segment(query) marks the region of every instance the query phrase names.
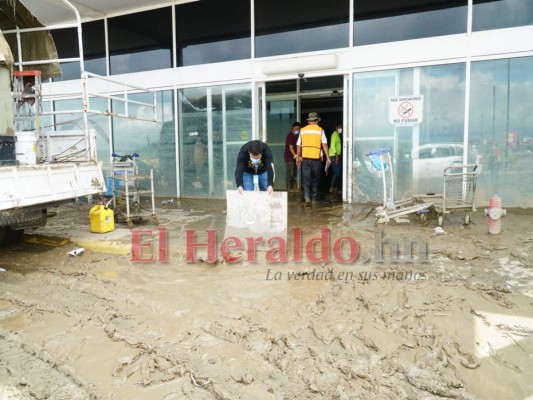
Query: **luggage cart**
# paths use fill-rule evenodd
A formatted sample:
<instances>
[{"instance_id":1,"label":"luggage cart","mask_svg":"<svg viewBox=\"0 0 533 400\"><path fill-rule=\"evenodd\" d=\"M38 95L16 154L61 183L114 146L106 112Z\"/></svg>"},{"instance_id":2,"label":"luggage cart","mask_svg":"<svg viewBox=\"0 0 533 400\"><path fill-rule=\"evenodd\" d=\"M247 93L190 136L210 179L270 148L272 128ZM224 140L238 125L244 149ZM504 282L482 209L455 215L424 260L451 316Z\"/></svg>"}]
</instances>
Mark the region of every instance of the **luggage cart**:
<instances>
[{"instance_id":1,"label":"luggage cart","mask_svg":"<svg viewBox=\"0 0 533 400\"><path fill-rule=\"evenodd\" d=\"M121 156L113 153L112 169L111 173L113 192L113 208L115 213L115 217L118 223L120 218L123 218L129 229L133 228L134 221L139 221L144 218L151 218L154 224L158 226L158 220L155 211L154 187L153 170L150 169L149 175L140 175L136 161L139 156L136 152L130 156ZM149 194L151 202L151 210L146 210L142 208L142 197ZM148 181L149 189L140 185L142 181ZM114 160L119 157L119 161Z\"/></svg>"},{"instance_id":2,"label":"luggage cart","mask_svg":"<svg viewBox=\"0 0 533 400\"><path fill-rule=\"evenodd\" d=\"M432 203L427 201L414 198L403 199L398 201L394 201L394 173L391 152L391 148L383 148L371 151L366 156L370 159L367 163L370 169L379 175L381 175L383 187L383 205L376 208L376 217L377 223L385 223L393 219L397 222L404 222L399 217L414 213L425 214L432 205Z\"/></svg>"},{"instance_id":3,"label":"luggage cart","mask_svg":"<svg viewBox=\"0 0 533 400\"><path fill-rule=\"evenodd\" d=\"M417 201L426 202L431 202L435 211L438 215L438 225L442 227L444 214L459 211L464 211L464 222L467 226L471 220L471 212L476 211L475 202L475 193L477 184L478 164L453 164L445 169L443 175L443 194L414 195Z\"/></svg>"}]
</instances>

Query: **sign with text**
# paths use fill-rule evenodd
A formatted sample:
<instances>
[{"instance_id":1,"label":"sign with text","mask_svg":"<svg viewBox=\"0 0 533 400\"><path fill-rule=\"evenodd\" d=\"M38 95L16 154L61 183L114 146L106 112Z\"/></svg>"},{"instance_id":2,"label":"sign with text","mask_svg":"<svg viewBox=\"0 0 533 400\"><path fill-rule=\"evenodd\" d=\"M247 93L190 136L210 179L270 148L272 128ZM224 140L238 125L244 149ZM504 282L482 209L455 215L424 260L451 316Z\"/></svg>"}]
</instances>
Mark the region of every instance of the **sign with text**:
<instances>
[{"instance_id":1,"label":"sign with text","mask_svg":"<svg viewBox=\"0 0 533 400\"><path fill-rule=\"evenodd\" d=\"M410 95L406 96L401 96L391 97L389 103L389 111L388 115L389 123L395 126L411 126L420 124L423 120L423 95Z\"/></svg>"},{"instance_id":2,"label":"sign with text","mask_svg":"<svg viewBox=\"0 0 533 400\"><path fill-rule=\"evenodd\" d=\"M255 191L245 191L241 194L236 190L226 190L227 205L226 228L226 238L228 235L244 237L254 234L260 234L267 238L271 236L286 236L288 220L287 192L276 191L269 195L267 192Z\"/></svg>"}]
</instances>

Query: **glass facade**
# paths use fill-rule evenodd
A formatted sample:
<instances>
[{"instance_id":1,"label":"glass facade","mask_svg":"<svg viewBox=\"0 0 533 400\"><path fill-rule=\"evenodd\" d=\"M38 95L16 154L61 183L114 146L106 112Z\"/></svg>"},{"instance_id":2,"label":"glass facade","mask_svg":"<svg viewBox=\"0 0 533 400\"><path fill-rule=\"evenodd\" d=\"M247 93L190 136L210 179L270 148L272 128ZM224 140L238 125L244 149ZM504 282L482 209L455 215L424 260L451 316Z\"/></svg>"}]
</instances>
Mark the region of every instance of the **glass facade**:
<instances>
[{"instance_id":1,"label":"glass facade","mask_svg":"<svg viewBox=\"0 0 533 400\"><path fill-rule=\"evenodd\" d=\"M172 52L173 46L172 37L172 11L170 7L164 8L110 18L107 20L108 26L110 61L110 74L122 74L126 73L148 71L167 68L171 68L173 56Z\"/></svg>"},{"instance_id":2,"label":"glass facade","mask_svg":"<svg viewBox=\"0 0 533 400\"><path fill-rule=\"evenodd\" d=\"M508 28L529 25L533 25L533 2L530 0L501 0L497 1L473 0L473 31L479 31L493 29Z\"/></svg>"},{"instance_id":3,"label":"glass facade","mask_svg":"<svg viewBox=\"0 0 533 400\"><path fill-rule=\"evenodd\" d=\"M272 151L275 168L276 176L274 183L274 190L286 190L285 180L286 174L286 166L284 161L285 141L288 133L291 129L293 122L298 121L297 112L297 104L296 93L292 94L279 99L273 98L267 99L267 136L268 144ZM267 85L267 97L269 93L269 88Z\"/></svg>"},{"instance_id":4,"label":"glass facade","mask_svg":"<svg viewBox=\"0 0 533 400\"><path fill-rule=\"evenodd\" d=\"M82 34L85 70L103 76L107 75L106 66L105 33L104 20L82 23ZM72 58L79 57L78 37L76 28L56 29L52 33L58 54L59 58ZM62 80L79 79L80 75L80 66L78 62L69 62L67 63L61 63L62 77L54 80Z\"/></svg>"},{"instance_id":5,"label":"glass facade","mask_svg":"<svg viewBox=\"0 0 533 400\"><path fill-rule=\"evenodd\" d=\"M250 0L229 0L225 1L213 0L201 0L203 1L183 4L176 6L176 32L177 54L177 66L186 66L243 59L250 59L251 52Z\"/></svg>"},{"instance_id":6,"label":"glass facade","mask_svg":"<svg viewBox=\"0 0 533 400\"><path fill-rule=\"evenodd\" d=\"M370 73L354 74L353 108L354 118L353 140L354 146L354 179L353 196L356 201L383 201L381 171L375 169L371 158L366 155L374 149L390 147L394 162L392 166L395 173L396 189L394 196L398 199L417 193L442 192L442 175L445 167L455 161L462 161L465 85L466 64L453 64L449 65L410 68ZM399 109L390 105L395 99L416 108L416 113L420 112L421 122L405 125L401 122L395 122L394 113ZM418 98L415 103L411 98Z\"/></svg>"},{"instance_id":7,"label":"glass facade","mask_svg":"<svg viewBox=\"0 0 533 400\"><path fill-rule=\"evenodd\" d=\"M58 114L53 116L57 130L84 130L84 123L81 111L82 107L82 101L78 99L65 100L55 101L53 105L55 112L71 111L76 110L76 113L72 113ZM89 115L89 129L93 129L96 136L97 159L103 163L104 171L110 167L109 161L111 149L109 128L108 127L108 117L99 115ZM91 99L91 108L104 110L108 108L106 99ZM54 126L50 116L42 127L44 132ZM49 109L45 111L53 111Z\"/></svg>"},{"instance_id":8,"label":"glass facade","mask_svg":"<svg viewBox=\"0 0 533 400\"><path fill-rule=\"evenodd\" d=\"M256 0L252 3L247 0L202 0L84 23L83 28L86 70L106 76L106 61L113 75L177 67L192 66L228 61L253 59L252 78L243 78L238 84L224 85L218 81L206 87L205 75L177 84L171 80L161 85L170 89L158 93L158 124L116 119L113 123L113 148L110 143L106 117L91 117L91 123L97 125L98 157L107 162L111 147L118 153L139 152L141 167L155 169L157 195L173 196L179 191L183 197L224 197L225 190L234 188L235 157L240 147L252 138L253 121L258 136L266 132L268 142L274 153L276 172L275 189L284 189L285 166L283 161L284 139L293 122L303 117L297 114L315 111L349 123L353 147L354 182L347 182L353 201L382 201L382 183L366 154L375 148L388 147L392 149L396 179L396 199L420 192L442 192L442 169L452 162L479 161L478 200L484 204L491 193L498 193L513 205L532 206L533 186L520 172L532 166L533 135L527 130L531 125L533 64L530 57L516 58L519 50L509 50L510 58L471 62L471 70L467 68L468 56L491 59L490 44L478 43L472 53L444 57L456 63L448 64L421 53L408 61L410 68L394 68L377 56L375 68L357 59L361 46L467 33L468 0L414 0L410 2L364 2L352 0L334 0L326 4L316 0L291 2ZM331 71L331 76L313 76L313 71L303 79L289 79L286 74L278 81L260 76L261 57L293 58L300 52L336 50L346 56L351 51L351 61L338 55L338 71ZM472 31L533 25L533 2L526 0L472 0ZM410 124L396 124L391 117L391 101L417 96L416 108L422 110L420 121ZM53 34L61 58L78 56L75 29L55 29ZM78 63L63 63L63 80L79 77ZM343 116L349 95L352 101L352 121ZM256 100L252 109L252 83L257 85ZM354 49L348 49L352 21ZM325 101L336 96L338 101L331 108ZM351 82L348 91L344 86L344 77L349 75ZM105 58L107 23L109 59ZM469 114L465 115L467 89L469 96ZM61 108L71 100L64 100L54 105ZM66 127L75 125L62 115ZM398 43L398 48L410 48L410 44ZM113 109L120 112L121 104L115 103ZM472 71L468 89L467 71ZM355 72L361 67L370 72ZM179 107L173 110L174 99ZM498 50L499 58L506 52Z\"/></svg>"},{"instance_id":9,"label":"glass facade","mask_svg":"<svg viewBox=\"0 0 533 400\"><path fill-rule=\"evenodd\" d=\"M176 196L176 161L173 110L173 91L159 91L156 99L157 107L156 114L158 123L133 119L113 118L113 152L119 155L130 155L134 153L140 154L137 162L140 174L148 175L150 169L154 169L154 182L155 190L158 196ZM150 116L152 111L143 106L129 104L129 115ZM151 94L138 94L129 96L130 100L151 103ZM123 102L113 101L113 111L122 112Z\"/></svg>"},{"instance_id":10,"label":"glass facade","mask_svg":"<svg viewBox=\"0 0 533 400\"><path fill-rule=\"evenodd\" d=\"M275 0L257 0L254 2L255 8L255 35L256 57L262 57L347 47L349 46L349 0L333 0L326 2L315 0L309 0L304 2Z\"/></svg>"},{"instance_id":11,"label":"glass facade","mask_svg":"<svg viewBox=\"0 0 533 400\"><path fill-rule=\"evenodd\" d=\"M467 0L437 0L429 1L420 1L398 2L354 1L354 45L365 45L381 43L463 33L467 32Z\"/></svg>"},{"instance_id":12,"label":"glass facade","mask_svg":"<svg viewBox=\"0 0 533 400\"><path fill-rule=\"evenodd\" d=\"M251 58L251 9L249 0L204 0L175 5L176 31L172 30L172 9L168 7L83 23L83 33L86 70L101 75L106 75L105 26L107 22L111 74L148 71L173 67L173 41L176 40L176 66L180 67ZM350 0L333 0L326 4L317 0L292 2L256 0L254 4L255 38L255 58L349 47L349 16ZM468 0L418 0L409 3L391 2L368 2L354 1L353 25L355 46L367 45L456 34L467 33ZM497 1L473 0L473 31L533 25L533 2L526 0L501 0ZM76 31L72 29L55 29L53 33L60 59L78 56ZM63 80L78 78L80 66L76 63L63 63Z\"/></svg>"},{"instance_id":13,"label":"glass facade","mask_svg":"<svg viewBox=\"0 0 533 400\"><path fill-rule=\"evenodd\" d=\"M178 112L179 130L180 186L181 195L185 197L224 197L226 189L236 189L234 175L238 151L246 143L252 139L252 99L251 84L231 85L187 89L179 90L179 108Z\"/></svg>"},{"instance_id":14,"label":"glass facade","mask_svg":"<svg viewBox=\"0 0 533 400\"><path fill-rule=\"evenodd\" d=\"M481 156L483 170L478 179L478 190L480 197L486 200L493 194L497 194L511 204L527 207L533 205L533 177L529 172L533 167L533 113L533 57L474 62L471 68L471 91L469 137L469 154Z\"/></svg>"}]
</instances>

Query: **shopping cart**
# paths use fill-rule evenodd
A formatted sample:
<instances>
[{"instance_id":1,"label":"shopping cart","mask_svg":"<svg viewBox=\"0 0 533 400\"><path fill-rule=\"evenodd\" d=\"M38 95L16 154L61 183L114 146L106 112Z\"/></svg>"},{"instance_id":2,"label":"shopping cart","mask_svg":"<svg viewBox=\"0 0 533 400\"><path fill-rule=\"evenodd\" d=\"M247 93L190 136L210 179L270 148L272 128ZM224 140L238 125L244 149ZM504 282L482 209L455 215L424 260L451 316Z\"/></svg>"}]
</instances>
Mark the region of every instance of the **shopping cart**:
<instances>
[{"instance_id":1,"label":"shopping cart","mask_svg":"<svg viewBox=\"0 0 533 400\"><path fill-rule=\"evenodd\" d=\"M464 222L467 226L471 220L471 212L476 211L475 202L475 194L478 174L477 172L478 164L453 164L445 169L443 175L443 194L437 194L415 195L416 200L422 202L432 202L433 208L438 215L438 225L442 227L444 214L459 211L464 211Z\"/></svg>"},{"instance_id":2,"label":"shopping cart","mask_svg":"<svg viewBox=\"0 0 533 400\"><path fill-rule=\"evenodd\" d=\"M425 214L432 205L432 203L425 200L414 198L403 199L398 201L394 201L394 175L392 157L390 148L384 148L371 151L367 154L368 160L367 164L370 170L381 176L383 188L383 205L376 208L376 217L377 223L385 223L393 219L397 222L408 222L404 218L402 221L399 217L414 213Z\"/></svg>"}]
</instances>

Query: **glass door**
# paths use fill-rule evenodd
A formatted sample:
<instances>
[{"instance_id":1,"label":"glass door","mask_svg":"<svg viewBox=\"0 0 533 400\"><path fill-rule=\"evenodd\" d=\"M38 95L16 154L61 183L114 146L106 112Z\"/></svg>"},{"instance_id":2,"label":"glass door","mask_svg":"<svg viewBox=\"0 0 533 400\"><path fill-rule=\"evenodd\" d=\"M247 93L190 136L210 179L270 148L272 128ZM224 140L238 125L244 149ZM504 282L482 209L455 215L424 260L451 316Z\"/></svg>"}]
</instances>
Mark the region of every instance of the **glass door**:
<instances>
[{"instance_id":1,"label":"glass door","mask_svg":"<svg viewBox=\"0 0 533 400\"><path fill-rule=\"evenodd\" d=\"M383 202L383 187L381 171L377 170L372 162L367 156L370 151L380 148L390 147L394 150L395 128L388 121L388 107L389 99L397 93L396 84L397 80L394 73L365 73L355 75L353 81L353 97L352 101L353 115L352 142L352 163L353 167L352 192L352 201L359 202L374 201Z\"/></svg>"},{"instance_id":2,"label":"glass door","mask_svg":"<svg viewBox=\"0 0 533 400\"><path fill-rule=\"evenodd\" d=\"M344 95L345 91L343 86L344 76L340 75L311 78L307 78L265 83L266 95L265 104L266 140L273 152L276 174L274 189L279 190L286 190L285 184L286 168L284 158L286 136L291 129L293 123L298 120L303 126L307 125L305 119L309 112L318 112L322 120L321 125L325 131L328 138L333 131L337 122L344 123L345 118ZM327 186L328 177L323 177L324 188Z\"/></svg>"},{"instance_id":3,"label":"glass door","mask_svg":"<svg viewBox=\"0 0 533 400\"><path fill-rule=\"evenodd\" d=\"M218 86L211 87L183 89L179 91L178 115L179 119L180 179L180 194L185 197L225 197L226 189L235 189L235 181L234 174L237 154L242 145L251 139L252 127L252 94L250 84Z\"/></svg>"},{"instance_id":4,"label":"glass door","mask_svg":"<svg viewBox=\"0 0 533 400\"><path fill-rule=\"evenodd\" d=\"M275 177L274 190L286 190L285 183L286 169L284 157L285 149L285 143L286 137L298 115L296 94L275 99L277 98L267 100L267 131L266 129L267 142L273 153L274 164L276 179Z\"/></svg>"}]
</instances>

